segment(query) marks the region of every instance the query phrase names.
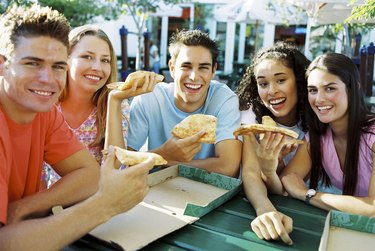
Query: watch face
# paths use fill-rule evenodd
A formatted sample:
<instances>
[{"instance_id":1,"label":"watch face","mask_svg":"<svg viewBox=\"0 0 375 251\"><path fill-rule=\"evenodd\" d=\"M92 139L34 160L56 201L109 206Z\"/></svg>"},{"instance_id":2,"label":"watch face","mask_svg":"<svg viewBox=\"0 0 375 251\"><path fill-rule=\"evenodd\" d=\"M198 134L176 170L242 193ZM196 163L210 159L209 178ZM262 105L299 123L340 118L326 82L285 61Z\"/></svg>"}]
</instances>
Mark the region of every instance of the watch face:
<instances>
[{"instance_id":1,"label":"watch face","mask_svg":"<svg viewBox=\"0 0 375 251\"><path fill-rule=\"evenodd\" d=\"M306 194L306 196L312 197L312 196L316 195L316 191L313 189L309 189Z\"/></svg>"}]
</instances>

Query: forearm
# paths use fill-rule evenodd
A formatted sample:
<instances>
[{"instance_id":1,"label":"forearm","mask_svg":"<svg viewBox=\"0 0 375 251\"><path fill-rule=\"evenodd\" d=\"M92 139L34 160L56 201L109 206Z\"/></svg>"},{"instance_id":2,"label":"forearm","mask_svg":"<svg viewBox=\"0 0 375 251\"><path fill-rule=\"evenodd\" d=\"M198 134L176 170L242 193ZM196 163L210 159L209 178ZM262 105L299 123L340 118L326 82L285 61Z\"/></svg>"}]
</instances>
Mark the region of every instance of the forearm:
<instances>
[{"instance_id":1,"label":"forearm","mask_svg":"<svg viewBox=\"0 0 375 251\"><path fill-rule=\"evenodd\" d=\"M266 185L268 190L272 193L277 194L284 195L285 191L285 190L281 181L275 170L274 172L272 172L264 174L264 181Z\"/></svg>"},{"instance_id":2,"label":"forearm","mask_svg":"<svg viewBox=\"0 0 375 251\"><path fill-rule=\"evenodd\" d=\"M244 173L242 174L243 182L244 189L246 196L254 208L258 216L264 213L273 211L277 211L276 209L271 202L268 197L267 189L260 175L261 174L257 175L258 174L253 172L251 173Z\"/></svg>"},{"instance_id":3,"label":"forearm","mask_svg":"<svg viewBox=\"0 0 375 251\"><path fill-rule=\"evenodd\" d=\"M123 136L122 119L121 102L120 100L114 99L112 95L109 95L108 102L107 111L106 126L105 137L105 141L104 148L107 149L109 145L112 145L120 147L125 149L126 145Z\"/></svg>"},{"instance_id":4,"label":"forearm","mask_svg":"<svg viewBox=\"0 0 375 251\"><path fill-rule=\"evenodd\" d=\"M105 206L101 204L100 199L89 198L89 199L73 207L66 209L57 215L39 219L28 220L13 224L7 225L1 228L0 229L0 244L1 250L56 250L60 250L67 245L86 234L98 225L105 222L114 214L108 210L104 210Z\"/></svg>"},{"instance_id":5,"label":"forearm","mask_svg":"<svg viewBox=\"0 0 375 251\"><path fill-rule=\"evenodd\" d=\"M209 172L213 172L222 174L228 176L234 177L238 177L239 171L240 160L236 161L226 161L219 157L213 157L205 159L193 160L185 164L189 165L203 169L207 170Z\"/></svg>"},{"instance_id":6,"label":"forearm","mask_svg":"<svg viewBox=\"0 0 375 251\"><path fill-rule=\"evenodd\" d=\"M328 211L329 210L337 210L346 212L351 213L363 215L371 217L375 217L375 198L367 197L357 197L345 195L339 195L319 192L310 200L310 204ZM297 199L305 200L305 195L300 195Z\"/></svg>"},{"instance_id":7,"label":"forearm","mask_svg":"<svg viewBox=\"0 0 375 251\"><path fill-rule=\"evenodd\" d=\"M94 167L78 169L64 176L49 189L24 198L9 205L10 215L16 217L9 220L14 221L12 220L18 221L24 218L33 218L47 215L51 208L56 205L69 206L85 199L97 190L99 175L99 168L94 159L93 162Z\"/></svg>"}]
</instances>

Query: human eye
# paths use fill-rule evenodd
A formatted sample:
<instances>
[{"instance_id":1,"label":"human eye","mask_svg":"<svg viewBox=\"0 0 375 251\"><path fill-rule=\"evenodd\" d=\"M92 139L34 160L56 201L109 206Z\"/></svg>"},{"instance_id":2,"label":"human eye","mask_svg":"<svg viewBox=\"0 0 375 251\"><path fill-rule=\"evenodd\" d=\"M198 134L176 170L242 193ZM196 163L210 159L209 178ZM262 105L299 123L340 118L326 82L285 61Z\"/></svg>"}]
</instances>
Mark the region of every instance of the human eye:
<instances>
[{"instance_id":1,"label":"human eye","mask_svg":"<svg viewBox=\"0 0 375 251\"><path fill-rule=\"evenodd\" d=\"M284 78L280 78L282 79L278 79L277 82L278 84L282 84L286 82L286 79Z\"/></svg>"},{"instance_id":2,"label":"human eye","mask_svg":"<svg viewBox=\"0 0 375 251\"><path fill-rule=\"evenodd\" d=\"M90 55L86 54L82 55L81 54L81 58L89 60L93 59L94 58Z\"/></svg>"},{"instance_id":3,"label":"human eye","mask_svg":"<svg viewBox=\"0 0 375 251\"><path fill-rule=\"evenodd\" d=\"M57 71L67 71L67 67L68 69L67 65L60 64L56 64L52 66L53 69Z\"/></svg>"},{"instance_id":4,"label":"human eye","mask_svg":"<svg viewBox=\"0 0 375 251\"><path fill-rule=\"evenodd\" d=\"M308 93L312 95L313 95L317 93L317 89L315 88L308 88Z\"/></svg>"},{"instance_id":5,"label":"human eye","mask_svg":"<svg viewBox=\"0 0 375 251\"><path fill-rule=\"evenodd\" d=\"M40 66L40 63L36 61L26 61L22 64L24 65L31 68L35 68Z\"/></svg>"},{"instance_id":6,"label":"human eye","mask_svg":"<svg viewBox=\"0 0 375 251\"><path fill-rule=\"evenodd\" d=\"M262 88L266 88L268 85L268 83L266 82L257 82L257 85Z\"/></svg>"},{"instance_id":7,"label":"human eye","mask_svg":"<svg viewBox=\"0 0 375 251\"><path fill-rule=\"evenodd\" d=\"M190 68L190 66L188 65L184 65L184 64L179 67L183 70L191 69Z\"/></svg>"},{"instance_id":8,"label":"human eye","mask_svg":"<svg viewBox=\"0 0 375 251\"><path fill-rule=\"evenodd\" d=\"M111 62L110 59L106 58L102 59L102 62L105 63L110 63Z\"/></svg>"},{"instance_id":9,"label":"human eye","mask_svg":"<svg viewBox=\"0 0 375 251\"><path fill-rule=\"evenodd\" d=\"M331 87L326 87L326 91L329 92L334 92L336 89L337 88Z\"/></svg>"},{"instance_id":10,"label":"human eye","mask_svg":"<svg viewBox=\"0 0 375 251\"><path fill-rule=\"evenodd\" d=\"M209 70L209 67L207 66L202 66L198 68L205 71Z\"/></svg>"}]
</instances>

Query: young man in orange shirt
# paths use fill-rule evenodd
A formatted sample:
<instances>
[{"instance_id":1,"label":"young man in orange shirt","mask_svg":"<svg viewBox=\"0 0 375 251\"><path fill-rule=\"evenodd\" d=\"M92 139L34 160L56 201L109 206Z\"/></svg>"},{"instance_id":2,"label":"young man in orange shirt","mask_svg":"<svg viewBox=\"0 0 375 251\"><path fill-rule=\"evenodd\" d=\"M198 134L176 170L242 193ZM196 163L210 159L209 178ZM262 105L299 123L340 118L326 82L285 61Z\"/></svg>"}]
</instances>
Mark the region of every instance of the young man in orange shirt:
<instances>
[{"instance_id":1,"label":"young man in orange shirt","mask_svg":"<svg viewBox=\"0 0 375 251\"><path fill-rule=\"evenodd\" d=\"M30 8L14 7L1 16L0 23L0 103L0 250L56 250L62 248L85 234L114 215L128 210L140 202L149 190L145 179L153 163L152 158L127 170L114 169L115 158L111 146L108 156L101 169L85 147L81 145L67 126L62 116L56 109L54 105L66 83L68 40L69 26L65 18L57 12L45 7L35 5ZM39 192L41 170L43 161L48 161L63 178L50 189ZM54 205L71 206L55 216L47 216Z\"/></svg>"}]
</instances>

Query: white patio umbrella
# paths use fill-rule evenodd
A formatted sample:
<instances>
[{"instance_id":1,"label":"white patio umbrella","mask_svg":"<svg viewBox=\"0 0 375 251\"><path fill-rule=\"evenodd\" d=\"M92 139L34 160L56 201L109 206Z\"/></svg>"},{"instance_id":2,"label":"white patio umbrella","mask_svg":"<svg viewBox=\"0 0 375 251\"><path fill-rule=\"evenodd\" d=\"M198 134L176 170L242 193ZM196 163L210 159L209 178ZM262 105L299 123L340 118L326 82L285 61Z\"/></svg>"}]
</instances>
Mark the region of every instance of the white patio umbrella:
<instances>
[{"instance_id":1,"label":"white patio umbrella","mask_svg":"<svg viewBox=\"0 0 375 251\"><path fill-rule=\"evenodd\" d=\"M227 29L224 69L225 74L232 71L234 47L235 27L235 23L254 23L259 21L265 23L263 46L268 46L274 42L275 24L306 24L307 16L305 12L300 10L295 6L290 4L288 5L282 5L276 1L266 0L267 1L251 0L232 0L227 4L223 5L214 10L214 17L216 21L223 22L227 22ZM244 35L244 28L241 28L240 33L243 36L240 36L239 53L244 51L244 44L245 40Z\"/></svg>"},{"instance_id":2,"label":"white patio umbrella","mask_svg":"<svg viewBox=\"0 0 375 251\"><path fill-rule=\"evenodd\" d=\"M358 0L352 4L347 0L286 0L285 2L291 3L297 6L299 6L306 10L309 17L312 18L313 25L319 25L330 24L343 23L351 14L353 7L363 4L365 0ZM375 18L370 20L353 20L353 22L358 23L375 23Z\"/></svg>"},{"instance_id":3,"label":"white patio umbrella","mask_svg":"<svg viewBox=\"0 0 375 251\"><path fill-rule=\"evenodd\" d=\"M217 21L222 22L230 22L228 21L237 22L253 23L257 20L274 24L281 24L285 23L292 24L301 24L306 23L306 16L303 12L299 11L296 6L290 4L288 5L282 5L276 1L242 0L233 0L214 11L214 17Z\"/></svg>"},{"instance_id":4,"label":"white patio umbrella","mask_svg":"<svg viewBox=\"0 0 375 251\"><path fill-rule=\"evenodd\" d=\"M175 5L169 4L168 5L161 1L157 10L155 13L151 13L150 16L160 16L160 17L164 16L177 17L181 17L182 15L183 10L179 5Z\"/></svg>"},{"instance_id":5,"label":"white patio umbrella","mask_svg":"<svg viewBox=\"0 0 375 251\"><path fill-rule=\"evenodd\" d=\"M306 34L305 51L305 55L311 58L309 50L310 36L310 30L311 26L330 24L339 24L344 22L351 14L353 7L364 3L364 0L358 0L352 4L347 0L284 0L284 2L288 2L301 7L306 10L309 18L308 21L308 25ZM375 18L370 20L354 20L350 22L357 23L375 23ZM346 35L346 42L343 44L346 48L346 52L349 53L350 49L350 44L349 37L350 36ZM345 33L348 34L347 25L345 25Z\"/></svg>"}]
</instances>

